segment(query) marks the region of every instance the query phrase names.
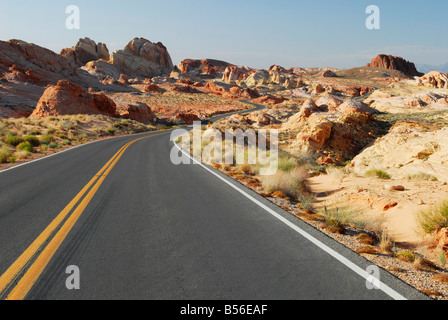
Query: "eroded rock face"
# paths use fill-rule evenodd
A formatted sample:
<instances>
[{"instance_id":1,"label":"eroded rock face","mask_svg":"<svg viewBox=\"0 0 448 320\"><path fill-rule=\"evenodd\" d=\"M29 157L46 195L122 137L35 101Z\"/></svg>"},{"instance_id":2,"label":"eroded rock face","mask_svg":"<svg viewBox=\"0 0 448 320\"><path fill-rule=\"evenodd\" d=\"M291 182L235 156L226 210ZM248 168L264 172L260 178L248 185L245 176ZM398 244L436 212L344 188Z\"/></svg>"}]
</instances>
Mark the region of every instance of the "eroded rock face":
<instances>
[{"instance_id":1,"label":"eroded rock face","mask_svg":"<svg viewBox=\"0 0 448 320\"><path fill-rule=\"evenodd\" d=\"M420 76L424 75L416 70L415 64L406 60L401 57L398 57L390 55L381 54L372 60L372 62L367 64L367 67L375 67L387 69L392 70L397 70L402 72L407 75L412 77L416 76Z\"/></svg>"},{"instance_id":2,"label":"eroded rock face","mask_svg":"<svg viewBox=\"0 0 448 320\"><path fill-rule=\"evenodd\" d=\"M0 41L0 73L4 73L9 80L19 80L43 86L55 83L62 78L71 76L75 78L75 70L68 60L50 50L19 40L10 40L6 42Z\"/></svg>"},{"instance_id":3,"label":"eroded rock face","mask_svg":"<svg viewBox=\"0 0 448 320\"><path fill-rule=\"evenodd\" d=\"M83 68L93 75L99 78L110 77L115 79L119 78L122 73L131 78L139 77L144 78L150 78L171 73L174 69L173 63L166 47L161 42L154 43L143 38L133 38L123 50L119 50L111 55L108 61L103 60L91 61Z\"/></svg>"},{"instance_id":4,"label":"eroded rock face","mask_svg":"<svg viewBox=\"0 0 448 320\"><path fill-rule=\"evenodd\" d=\"M208 75L217 76L222 75L227 67L233 66L232 64L222 61L210 59L199 60L191 59L186 59L179 63L178 68L182 73L192 73L196 75Z\"/></svg>"},{"instance_id":5,"label":"eroded rock face","mask_svg":"<svg viewBox=\"0 0 448 320\"><path fill-rule=\"evenodd\" d=\"M170 73L174 69L172 61L166 47L161 42L153 43L143 38L134 38L124 49L112 54L110 61L110 63L119 69L123 69L124 73L132 76L151 77L157 76L166 73Z\"/></svg>"},{"instance_id":6,"label":"eroded rock face","mask_svg":"<svg viewBox=\"0 0 448 320\"><path fill-rule=\"evenodd\" d=\"M146 124L151 124L155 121L156 117L154 113L148 105L143 103L139 103L134 105L129 105L126 107L126 111L119 115L125 118L133 120Z\"/></svg>"},{"instance_id":7,"label":"eroded rock face","mask_svg":"<svg viewBox=\"0 0 448 320\"><path fill-rule=\"evenodd\" d=\"M38 103L36 108L30 117L33 118L38 118L52 116L65 115L88 114L90 115L101 114L113 117L116 116L116 104L106 96L102 94L93 94L86 91L80 87L66 80L61 80L54 86L49 86L45 91Z\"/></svg>"},{"instance_id":8,"label":"eroded rock face","mask_svg":"<svg viewBox=\"0 0 448 320\"><path fill-rule=\"evenodd\" d=\"M92 40L88 38L82 38L84 39L79 39L78 43L74 47L70 48L63 49L60 54L73 63L79 67L86 65L89 61L95 61L101 59L108 61L110 57L109 51L106 45L102 43L97 44Z\"/></svg>"},{"instance_id":9,"label":"eroded rock face","mask_svg":"<svg viewBox=\"0 0 448 320\"><path fill-rule=\"evenodd\" d=\"M427 74L423 76L419 79L420 85L432 88L448 89L448 74L444 74L440 72L436 71L432 71Z\"/></svg>"},{"instance_id":10,"label":"eroded rock face","mask_svg":"<svg viewBox=\"0 0 448 320\"><path fill-rule=\"evenodd\" d=\"M307 153L314 153L323 148L324 145L331 136L333 126L332 122L324 118L316 116L313 116L309 118L307 127L299 133L293 146L302 150Z\"/></svg>"},{"instance_id":11,"label":"eroded rock face","mask_svg":"<svg viewBox=\"0 0 448 320\"><path fill-rule=\"evenodd\" d=\"M355 173L363 175L367 171L371 169L381 169L385 170L394 178L398 179L422 173L434 176L440 181L444 182L448 182L448 143L446 138L448 134L448 127L443 129L430 132L426 132L421 126L416 123L408 122L399 122L392 128L388 134L379 139L371 146L367 148L353 159L351 166Z\"/></svg>"},{"instance_id":12,"label":"eroded rock face","mask_svg":"<svg viewBox=\"0 0 448 320\"><path fill-rule=\"evenodd\" d=\"M246 79L250 74L254 72L253 70L247 67L230 66L225 69L222 80L228 83L239 81Z\"/></svg>"}]
</instances>

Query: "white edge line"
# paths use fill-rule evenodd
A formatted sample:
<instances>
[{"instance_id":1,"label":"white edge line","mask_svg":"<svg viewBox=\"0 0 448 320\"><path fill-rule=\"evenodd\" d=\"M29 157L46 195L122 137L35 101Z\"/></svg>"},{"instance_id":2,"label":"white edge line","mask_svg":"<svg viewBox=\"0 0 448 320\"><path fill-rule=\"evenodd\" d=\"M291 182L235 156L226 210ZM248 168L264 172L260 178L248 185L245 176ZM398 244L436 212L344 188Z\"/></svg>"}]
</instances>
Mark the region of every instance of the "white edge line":
<instances>
[{"instance_id":1,"label":"white edge line","mask_svg":"<svg viewBox=\"0 0 448 320\"><path fill-rule=\"evenodd\" d=\"M203 168L224 182L272 215L321 249L326 252L346 266L366 280L372 279L370 274L345 257L329 247L288 220L280 215L276 212L250 195L246 192L228 181L207 167L201 162L183 149L179 147L179 145L173 141L173 142L177 149ZM406 298L381 281L379 281L379 289L381 290L395 300L407 300Z\"/></svg>"}]
</instances>

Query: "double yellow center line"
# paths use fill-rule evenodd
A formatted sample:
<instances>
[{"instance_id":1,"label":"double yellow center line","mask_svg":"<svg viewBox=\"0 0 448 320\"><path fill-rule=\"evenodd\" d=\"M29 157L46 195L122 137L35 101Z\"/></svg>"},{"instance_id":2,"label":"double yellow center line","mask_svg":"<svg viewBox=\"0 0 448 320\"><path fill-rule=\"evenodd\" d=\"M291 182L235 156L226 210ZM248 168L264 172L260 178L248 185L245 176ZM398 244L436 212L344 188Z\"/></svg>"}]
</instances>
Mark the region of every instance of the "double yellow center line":
<instances>
[{"instance_id":1,"label":"double yellow center line","mask_svg":"<svg viewBox=\"0 0 448 320\"><path fill-rule=\"evenodd\" d=\"M127 149L133 144L138 141L163 134L161 133L133 140L122 147L73 199L58 215L38 237L8 269L0 278L0 297L7 295L6 300L20 300L24 299L36 282L58 249L69 233L108 175ZM72 213L69 217L70 211Z\"/></svg>"}]
</instances>

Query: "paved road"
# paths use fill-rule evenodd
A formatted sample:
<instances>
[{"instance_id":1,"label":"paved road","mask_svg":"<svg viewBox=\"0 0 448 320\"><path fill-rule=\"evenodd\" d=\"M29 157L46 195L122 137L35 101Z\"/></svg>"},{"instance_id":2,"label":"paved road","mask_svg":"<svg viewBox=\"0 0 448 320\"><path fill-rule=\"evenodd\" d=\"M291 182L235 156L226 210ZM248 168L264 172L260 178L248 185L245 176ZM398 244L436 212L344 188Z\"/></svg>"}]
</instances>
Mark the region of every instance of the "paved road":
<instances>
[{"instance_id":1,"label":"paved road","mask_svg":"<svg viewBox=\"0 0 448 320\"><path fill-rule=\"evenodd\" d=\"M391 299L390 295L381 290L367 290L365 279L337 259L259 205L264 205L294 226L340 254L362 270L369 266L367 261L248 190L218 173L219 178L199 165L173 165L170 160L172 145L169 132L111 139L86 145L18 168L0 173L0 275L0 283L11 280L4 288L2 298L17 292L27 299L233 299L291 300L306 299ZM65 228L58 226L28 259L24 259L22 268L16 268L15 277L6 277L12 266L20 267L19 258L74 198L118 151L128 143L140 137L148 137L129 146L111 168L98 187L90 186L69 213L69 217L81 212L78 220L59 242L53 243ZM425 297L383 271L380 279L395 292L409 299L420 299ZM66 268L72 265L79 267L81 278L81 290L67 290L66 285ZM241 189L260 203L253 202L235 188ZM68 226L70 218L65 218L60 225Z\"/></svg>"}]
</instances>

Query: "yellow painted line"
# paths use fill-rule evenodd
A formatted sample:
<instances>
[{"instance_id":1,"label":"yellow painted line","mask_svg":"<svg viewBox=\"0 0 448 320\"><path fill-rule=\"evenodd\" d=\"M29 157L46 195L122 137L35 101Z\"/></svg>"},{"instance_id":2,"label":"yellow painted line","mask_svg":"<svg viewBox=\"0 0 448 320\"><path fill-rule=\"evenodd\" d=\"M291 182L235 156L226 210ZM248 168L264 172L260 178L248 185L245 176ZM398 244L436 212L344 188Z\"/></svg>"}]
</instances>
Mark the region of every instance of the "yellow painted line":
<instances>
[{"instance_id":1,"label":"yellow painted line","mask_svg":"<svg viewBox=\"0 0 448 320\"><path fill-rule=\"evenodd\" d=\"M92 199L104 180L129 146L138 141L155 136L162 135L158 134L137 139L128 143L119 150L68 205L14 263L0 278L0 294L9 286L42 246L46 242L48 241L52 234L66 217L69 213L99 177L98 181L64 224L28 270L8 296L7 300L17 300L24 299L27 294L39 277L78 219Z\"/></svg>"}]
</instances>

